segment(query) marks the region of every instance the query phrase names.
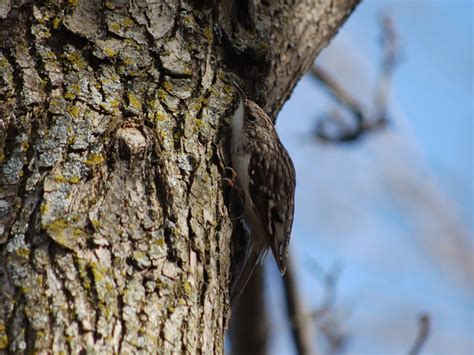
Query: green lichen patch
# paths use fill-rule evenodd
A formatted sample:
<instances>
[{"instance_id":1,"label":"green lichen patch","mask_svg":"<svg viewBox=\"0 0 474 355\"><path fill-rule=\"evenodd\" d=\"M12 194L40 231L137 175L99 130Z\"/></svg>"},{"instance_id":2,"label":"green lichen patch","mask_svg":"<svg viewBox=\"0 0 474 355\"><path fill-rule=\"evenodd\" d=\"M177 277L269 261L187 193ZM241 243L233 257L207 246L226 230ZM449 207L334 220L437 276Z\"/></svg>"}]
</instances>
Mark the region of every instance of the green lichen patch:
<instances>
[{"instance_id":1,"label":"green lichen patch","mask_svg":"<svg viewBox=\"0 0 474 355\"><path fill-rule=\"evenodd\" d=\"M194 120L195 124L198 129L202 127L204 125L204 121L201 119L195 118Z\"/></svg>"},{"instance_id":2,"label":"green lichen patch","mask_svg":"<svg viewBox=\"0 0 474 355\"><path fill-rule=\"evenodd\" d=\"M72 119L76 119L79 118L81 112L79 107L75 105L71 105L66 107L66 112L70 115Z\"/></svg>"},{"instance_id":3,"label":"green lichen patch","mask_svg":"<svg viewBox=\"0 0 474 355\"><path fill-rule=\"evenodd\" d=\"M61 174L59 174L54 176L55 181L60 182L58 183L63 183L76 184L80 182L80 177L78 176L74 176L67 178L66 178Z\"/></svg>"},{"instance_id":4,"label":"green lichen patch","mask_svg":"<svg viewBox=\"0 0 474 355\"><path fill-rule=\"evenodd\" d=\"M70 92L67 92L64 94L64 98L67 100L71 101L75 99L76 97L76 95Z\"/></svg>"},{"instance_id":5,"label":"green lichen patch","mask_svg":"<svg viewBox=\"0 0 474 355\"><path fill-rule=\"evenodd\" d=\"M104 94L105 99L100 103L100 107L106 111L114 115L120 113L119 109L122 104L122 93L123 89L121 81L119 75L115 71L113 66L107 66L102 68L99 72L99 82L97 83L101 90Z\"/></svg>"},{"instance_id":6,"label":"green lichen patch","mask_svg":"<svg viewBox=\"0 0 474 355\"><path fill-rule=\"evenodd\" d=\"M139 25L135 23L134 19L122 13L117 12L113 12L107 11L106 16L106 23L108 31L113 33L123 38L129 39L133 39L141 43L146 43L146 39Z\"/></svg>"},{"instance_id":7,"label":"green lichen patch","mask_svg":"<svg viewBox=\"0 0 474 355\"><path fill-rule=\"evenodd\" d=\"M60 245L66 248L73 250L82 240L85 236L85 232L84 232L79 228L70 223L67 219L61 219L54 220L54 221L45 226L43 226L51 238Z\"/></svg>"},{"instance_id":8,"label":"green lichen patch","mask_svg":"<svg viewBox=\"0 0 474 355\"><path fill-rule=\"evenodd\" d=\"M109 47L105 47L107 48L103 48L105 49L103 50L105 55L110 58L114 57L117 53L117 51L113 48Z\"/></svg>"},{"instance_id":9,"label":"green lichen patch","mask_svg":"<svg viewBox=\"0 0 474 355\"><path fill-rule=\"evenodd\" d=\"M159 88L161 89L158 89L157 95L161 103L161 104L165 105L168 109L168 111L175 112L177 112L179 108L180 99L177 97L171 95L163 88Z\"/></svg>"},{"instance_id":10,"label":"green lichen patch","mask_svg":"<svg viewBox=\"0 0 474 355\"><path fill-rule=\"evenodd\" d=\"M136 42L129 39L121 43L123 47L122 48L118 56L117 56L120 60L117 70L119 74L128 76L137 77L147 77L150 75L156 76L151 69L153 66L153 60L146 48L141 46Z\"/></svg>"},{"instance_id":11,"label":"green lichen patch","mask_svg":"<svg viewBox=\"0 0 474 355\"><path fill-rule=\"evenodd\" d=\"M98 38L94 43L94 49L93 54L97 57L101 59L107 58L111 60L115 59L122 51L125 46L123 41L113 38L103 40Z\"/></svg>"},{"instance_id":12,"label":"green lichen patch","mask_svg":"<svg viewBox=\"0 0 474 355\"><path fill-rule=\"evenodd\" d=\"M104 163L105 159L105 158L102 154L96 153L92 153L84 162L86 165L91 166L95 166Z\"/></svg>"},{"instance_id":13,"label":"green lichen patch","mask_svg":"<svg viewBox=\"0 0 474 355\"><path fill-rule=\"evenodd\" d=\"M26 260L28 260L31 252L31 249L28 247L24 247L16 249L15 253L16 255L17 256Z\"/></svg>"},{"instance_id":14,"label":"green lichen patch","mask_svg":"<svg viewBox=\"0 0 474 355\"><path fill-rule=\"evenodd\" d=\"M120 100L113 98L109 98L108 100L101 103L100 106L103 110L107 111L106 112L118 115L120 111L119 112L119 108L121 104Z\"/></svg>"},{"instance_id":15,"label":"green lichen patch","mask_svg":"<svg viewBox=\"0 0 474 355\"><path fill-rule=\"evenodd\" d=\"M147 241L148 256L151 261L151 263L155 266L161 263L167 256L167 247L165 239L163 230L158 230L150 233L150 235Z\"/></svg>"},{"instance_id":16,"label":"green lichen patch","mask_svg":"<svg viewBox=\"0 0 474 355\"><path fill-rule=\"evenodd\" d=\"M144 269L150 267L151 263L150 259L149 259L147 254L139 250L138 250L133 253L133 259L135 260L136 264L139 269Z\"/></svg>"},{"instance_id":17,"label":"green lichen patch","mask_svg":"<svg viewBox=\"0 0 474 355\"><path fill-rule=\"evenodd\" d=\"M58 17L57 17L53 19L52 24L54 29L58 29L60 26L62 22L62 20Z\"/></svg>"},{"instance_id":18,"label":"green lichen patch","mask_svg":"<svg viewBox=\"0 0 474 355\"><path fill-rule=\"evenodd\" d=\"M80 160L69 160L55 167L51 173L51 175L54 180L58 185L67 184L78 184L81 180L82 176L86 175L86 168L81 164ZM57 186L56 189L65 188L62 186Z\"/></svg>"},{"instance_id":19,"label":"green lichen patch","mask_svg":"<svg viewBox=\"0 0 474 355\"><path fill-rule=\"evenodd\" d=\"M205 106L207 105L208 101L206 98L202 97L197 97L199 98L194 98L190 106L190 112L194 113L193 114L193 115L197 115L200 110Z\"/></svg>"},{"instance_id":20,"label":"green lichen patch","mask_svg":"<svg viewBox=\"0 0 474 355\"><path fill-rule=\"evenodd\" d=\"M30 146L30 145L27 139L23 139L17 142L20 144L21 150L23 153L28 151L28 150Z\"/></svg>"},{"instance_id":21,"label":"green lichen patch","mask_svg":"<svg viewBox=\"0 0 474 355\"><path fill-rule=\"evenodd\" d=\"M84 58L82 57L81 53L72 46L66 44L65 49L65 50L62 56L63 62L63 63L68 64L71 68L79 70L82 70L88 68L88 65Z\"/></svg>"},{"instance_id":22,"label":"green lichen patch","mask_svg":"<svg viewBox=\"0 0 474 355\"><path fill-rule=\"evenodd\" d=\"M92 219L90 220L92 227L93 225L94 230L98 231L101 225L101 222L97 219Z\"/></svg>"},{"instance_id":23,"label":"green lichen patch","mask_svg":"<svg viewBox=\"0 0 474 355\"><path fill-rule=\"evenodd\" d=\"M209 26L205 26L203 30L204 37L205 37L208 42L208 43L212 43L213 39L213 32L211 27Z\"/></svg>"},{"instance_id":24,"label":"green lichen patch","mask_svg":"<svg viewBox=\"0 0 474 355\"><path fill-rule=\"evenodd\" d=\"M188 107L188 109L185 114L184 129L184 135L187 139L191 138L204 129L204 130L208 131L210 128L205 120L207 117L202 114L201 110L205 109L208 100L202 97L199 97L192 100Z\"/></svg>"},{"instance_id":25,"label":"green lichen patch","mask_svg":"<svg viewBox=\"0 0 474 355\"><path fill-rule=\"evenodd\" d=\"M172 94L173 92L173 85L170 83L169 78L168 79L167 78L163 84L163 88L169 93Z\"/></svg>"},{"instance_id":26,"label":"green lichen patch","mask_svg":"<svg viewBox=\"0 0 474 355\"><path fill-rule=\"evenodd\" d=\"M127 97L128 99L128 103L127 110L135 114L140 114L142 111L142 104L140 98L134 93L129 93Z\"/></svg>"},{"instance_id":27,"label":"green lichen patch","mask_svg":"<svg viewBox=\"0 0 474 355\"><path fill-rule=\"evenodd\" d=\"M75 84L71 84L66 87L66 91L64 95L64 98L71 101L81 94L81 86L77 83L73 83Z\"/></svg>"},{"instance_id":28,"label":"green lichen patch","mask_svg":"<svg viewBox=\"0 0 474 355\"><path fill-rule=\"evenodd\" d=\"M192 293L192 288L191 283L187 280L186 279L183 283L182 287L184 294L188 297L190 297Z\"/></svg>"},{"instance_id":29,"label":"green lichen patch","mask_svg":"<svg viewBox=\"0 0 474 355\"><path fill-rule=\"evenodd\" d=\"M193 93L194 88L192 80L188 79L165 77L163 84L163 87L166 92L181 99L187 99L191 97Z\"/></svg>"},{"instance_id":30,"label":"green lichen patch","mask_svg":"<svg viewBox=\"0 0 474 355\"><path fill-rule=\"evenodd\" d=\"M9 344L8 337L6 333L0 333L0 350L6 350Z\"/></svg>"},{"instance_id":31,"label":"green lichen patch","mask_svg":"<svg viewBox=\"0 0 474 355\"><path fill-rule=\"evenodd\" d=\"M49 105L48 109L51 113L59 115L60 114L64 113L66 105L66 102L65 97L57 96L52 96L49 100Z\"/></svg>"},{"instance_id":32,"label":"green lichen patch","mask_svg":"<svg viewBox=\"0 0 474 355\"><path fill-rule=\"evenodd\" d=\"M164 121L167 117L167 114L166 113L162 111L158 111L157 113L156 111L154 117L156 121L160 122Z\"/></svg>"},{"instance_id":33,"label":"green lichen patch","mask_svg":"<svg viewBox=\"0 0 474 355\"><path fill-rule=\"evenodd\" d=\"M117 313L116 298L116 286L112 278L113 271L108 264L106 260L104 264L100 259L96 259L85 265L88 274L92 274L92 284L87 285L90 287L94 287L97 293L98 301L97 309L101 316L110 320L113 315ZM103 256L107 259L108 252ZM88 276L87 279L91 280Z\"/></svg>"}]
</instances>

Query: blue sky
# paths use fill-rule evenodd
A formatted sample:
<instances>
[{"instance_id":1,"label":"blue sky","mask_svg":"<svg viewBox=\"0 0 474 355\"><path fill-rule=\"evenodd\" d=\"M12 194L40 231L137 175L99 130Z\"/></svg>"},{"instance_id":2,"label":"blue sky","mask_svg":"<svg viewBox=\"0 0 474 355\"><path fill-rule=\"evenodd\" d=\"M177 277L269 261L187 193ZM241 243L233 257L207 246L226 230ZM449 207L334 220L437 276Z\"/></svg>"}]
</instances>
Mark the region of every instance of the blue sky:
<instances>
[{"instance_id":1,"label":"blue sky","mask_svg":"<svg viewBox=\"0 0 474 355\"><path fill-rule=\"evenodd\" d=\"M302 79L277 119L277 128L295 163L297 172L297 200L292 249L296 257L302 291L308 308L314 310L320 299L320 286L304 260L314 260L327 269L336 261L343 265L338 298L341 311L351 314L343 323L350 337L349 354L393 354L406 353L416 333L418 314L424 311L431 313L433 330L425 349L426 354L474 354L473 249L473 85L473 5L471 1L375 1L365 0L359 7L327 49L318 57L317 62L327 70L357 98L369 108L372 101L377 69L381 59L379 13L387 13L394 19L402 47L402 61L395 73L389 110L391 121L389 129L369 136L354 145L333 146L316 142L310 137L317 118L336 105L315 80L307 76ZM285 327L274 330L273 354L292 354L293 350ZM283 308L274 265L270 257L267 264L272 273L267 282L272 296L271 309ZM273 316L283 321L283 315L272 311Z\"/></svg>"}]
</instances>

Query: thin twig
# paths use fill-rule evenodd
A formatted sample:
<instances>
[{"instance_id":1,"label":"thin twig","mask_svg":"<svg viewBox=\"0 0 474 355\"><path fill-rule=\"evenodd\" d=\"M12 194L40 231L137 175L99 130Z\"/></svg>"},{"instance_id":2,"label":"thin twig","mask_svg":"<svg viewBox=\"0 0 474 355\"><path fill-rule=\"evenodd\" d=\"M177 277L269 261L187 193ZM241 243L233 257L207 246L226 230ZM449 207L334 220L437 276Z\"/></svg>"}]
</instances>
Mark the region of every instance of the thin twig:
<instances>
[{"instance_id":1,"label":"thin twig","mask_svg":"<svg viewBox=\"0 0 474 355\"><path fill-rule=\"evenodd\" d=\"M409 351L409 355L417 355L421 352L420 351L424 345L429 335L430 331L430 323L431 323L429 314L425 313L423 313L419 318L419 324L418 333L414 343L412 346L411 350Z\"/></svg>"},{"instance_id":2,"label":"thin twig","mask_svg":"<svg viewBox=\"0 0 474 355\"><path fill-rule=\"evenodd\" d=\"M341 270L341 266L338 264L334 265L330 271L325 271L316 261L312 259L308 259L307 263L311 271L320 279L324 286L324 293L323 300L321 304L318 308L311 312L311 316L314 321L321 317L332 309L335 303L336 297L336 288Z\"/></svg>"},{"instance_id":3,"label":"thin twig","mask_svg":"<svg viewBox=\"0 0 474 355\"><path fill-rule=\"evenodd\" d=\"M323 286L324 290L323 298L320 306L309 314L309 318L317 325L319 333L324 336L327 346L326 350L328 354L332 354L341 353L346 347L348 342L348 338L343 329L341 317L335 306L337 296L336 292L340 273L342 269L340 264L336 264L328 271L324 270L313 258L308 258L306 262L307 268L319 279Z\"/></svg>"},{"instance_id":4,"label":"thin twig","mask_svg":"<svg viewBox=\"0 0 474 355\"><path fill-rule=\"evenodd\" d=\"M386 109L391 85L392 74L399 60L399 53L398 36L392 18L388 16L381 16L382 30L382 37L381 39L384 50L384 55L380 75L377 86L375 103L376 111L376 119L383 122L386 118Z\"/></svg>"},{"instance_id":5,"label":"thin twig","mask_svg":"<svg viewBox=\"0 0 474 355\"><path fill-rule=\"evenodd\" d=\"M340 121L338 113L327 114L318 121L315 132L318 138L324 141L333 142L351 142L356 140L365 134L385 127L388 123L386 111L390 88L391 79L398 60L398 38L391 18L387 16L383 16L381 21L382 25L382 43L384 50L384 56L381 67L374 102L375 110L375 114L371 116L368 115L360 104L341 86L334 80L321 68L315 65L310 69L310 73L324 85L341 105L351 113L355 121L355 125L350 125ZM336 127L336 133L330 133L329 129L332 125Z\"/></svg>"}]
</instances>

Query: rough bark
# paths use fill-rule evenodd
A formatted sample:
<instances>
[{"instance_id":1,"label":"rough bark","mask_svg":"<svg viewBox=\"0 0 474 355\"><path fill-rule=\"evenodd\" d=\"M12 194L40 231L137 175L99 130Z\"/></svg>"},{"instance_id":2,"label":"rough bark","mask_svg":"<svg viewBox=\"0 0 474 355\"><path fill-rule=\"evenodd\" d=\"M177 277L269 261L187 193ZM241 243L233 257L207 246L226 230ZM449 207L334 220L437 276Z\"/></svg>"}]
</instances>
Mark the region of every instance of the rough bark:
<instances>
[{"instance_id":1,"label":"rough bark","mask_svg":"<svg viewBox=\"0 0 474 355\"><path fill-rule=\"evenodd\" d=\"M230 1L108 1L30 1L2 1L0 9L0 351L23 352L92 352L103 353L145 351L221 353L228 314L228 288L230 277L232 221L221 177L226 160L226 117L233 104L234 91L225 79L231 71L240 76L248 88L272 114L278 111L297 80L353 8L356 0L297 1L293 4L278 1L257 6L256 29L246 30L233 20L235 9Z\"/></svg>"}]
</instances>

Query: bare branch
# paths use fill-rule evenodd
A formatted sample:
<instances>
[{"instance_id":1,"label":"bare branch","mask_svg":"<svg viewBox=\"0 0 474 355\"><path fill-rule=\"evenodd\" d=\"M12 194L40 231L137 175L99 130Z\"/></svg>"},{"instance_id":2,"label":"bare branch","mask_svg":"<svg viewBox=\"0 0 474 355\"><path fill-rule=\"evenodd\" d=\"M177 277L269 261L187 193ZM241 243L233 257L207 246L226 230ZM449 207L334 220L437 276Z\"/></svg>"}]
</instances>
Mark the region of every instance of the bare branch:
<instances>
[{"instance_id":1,"label":"bare branch","mask_svg":"<svg viewBox=\"0 0 474 355\"><path fill-rule=\"evenodd\" d=\"M382 31L382 43L384 50L384 56L381 67L374 101L375 111L374 115L367 114L363 107L341 86L334 80L321 68L315 65L310 69L310 73L325 86L339 103L354 117L355 125L350 125L341 120L341 116L339 112L334 112L325 115L318 122L315 131L316 136L323 141L334 142L351 142L360 138L368 132L372 132L385 127L388 123L386 110L392 75L398 61L398 38L391 18L387 16L381 17ZM331 127L334 127L334 132L331 133Z\"/></svg>"},{"instance_id":2,"label":"bare branch","mask_svg":"<svg viewBox=\"0 0 474 355\"><path fill-rule=\"evenodd\" d=\"M313 338L312 336L313 332L310 320L305 311L300 297L299 297L297 284L294 267L291 256L288 260L287 269L283 279L287 312L290 321L293 339L299 355L310 355L315 353L313 346Z\"/></svg>"},{"instance_id":3,"label":"bare branch","mask_svg":"<svg viewBox=\"0 0 474 355\"><path fill-rule=\"evenodd\" d=\"M380 20L382 25L382 37L381 39L384 50L384 58L382 64L381 70L376 92L376 100L375 104L376 110L376 118L378 121L385 120L387 103L389 94L391 81L393 74L393 72L399 60L399 51L398 36L391 17L382 15Z\"/></svg>"},{"instance_id":4,"label":"bare branch","mask_svg":"<svg viewBox=\"0 0 474 355\"><path fill-rule=\"evenodd\" d=\"M327 345L327 353L341 353L347 345L348 338L343 329L342 321L343 317L335 307L336 299L336 288L342 268L339 264L335 264L329 271L324 270L314 259L308 257L306 264L307 267L323 285L324 289L324 294L322 302L320 306L309 314L309 318L315 322L318 328L319 333L323 336Z\"/></svg>"},{"instance_id":5,"label":"bare branch","mask_svg":"<svg viewBox=\"0 0 474 355\"><path fill-rule=\"evenodd\" d=\"M430 331L430 323L431 323L429 314L425 313L423 313L419 318L419 327L417 336L413 345L410 351L409 350L409 355L416 355L420 353L420 351L424 345L429 335Z\"/></svg>"},{"instance_id":6,"label":"bare branch","mask_svg":"<svg viewBox=\"0 0 474 355\"><path fill-rule=\"evenodd\" d=\"M326 128L331 123L330 120L336 120L335 114L331 114L320 120L319 121L316 128L316 133L320 139L327 141L347 141L354 140L360 136L364 120L364 114L362 108L356 100L326 72L320 66L313 65L310 71L311 74L322 83L323 83L332 95L341 105L345 107L354 115L357 124L357 128L351 130L346 127L341 127L341 132L337 138L332 136L328 133Z\"/></svg>"},{"instance_id":7,"label":"bare branch","mask_svg":"<svg viewBox=\"0 0 474 355\"><path fill-rule=\"evenodd\" d=\"M311 312L311 318L315 320L321 317L332 309L336 299L336 288L339 277L341 270L341 266L338 264L334 265L330 271L326 271L313 259L309 258L307 262L308 267L315 275L319 279L320 279L324 286L324 294L322 303L320 307L315 310Z\"/></svg>"}]
</instances>

